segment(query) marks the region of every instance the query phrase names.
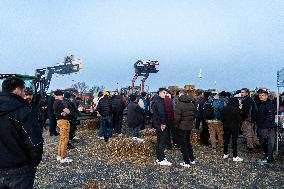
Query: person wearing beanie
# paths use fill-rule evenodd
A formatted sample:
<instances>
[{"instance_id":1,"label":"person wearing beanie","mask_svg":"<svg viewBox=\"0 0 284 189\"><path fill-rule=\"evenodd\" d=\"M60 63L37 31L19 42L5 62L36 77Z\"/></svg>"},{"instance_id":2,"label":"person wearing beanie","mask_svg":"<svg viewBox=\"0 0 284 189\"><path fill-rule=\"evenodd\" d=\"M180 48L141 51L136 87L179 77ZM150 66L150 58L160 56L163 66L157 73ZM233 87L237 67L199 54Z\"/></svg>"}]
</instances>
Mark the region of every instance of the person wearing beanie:
<instances>
[{"instance_id":1,"label":"person wearing beanie","mask_svg":"<svg viewBox=\"0 0 284 189\"><path fill-rule=\"evenodd\" d=\"M60 138L58 148L58 154L56 159L61 163L69 163L73 161L73 160L67 157L67 146L69 138L70 126L70 124L68 120L68 115L70 114L70 110L67 107L66 103L64 102L63 101L63 92L60 90L56 90L54 93L55 97L55 101L53 106L54 112L57 122L57 126L59 127L60 131Z\"/></svg>"},{"instance_id":2,"label":"person wearing beanie","mask_svg":"<svg viewBox=\"0 0 284 189\"><path fill-rule=\"evenodd\" d=\"M141 122L143 121L143 114L144 110L138 105L137 101L137 97L135 94L131 94L129 98L130 100L130 101L127 107L128 107L127 118L128 128L129 126L132 130L132 139L139 142L145 141L144 140L140 138L139 134Z\"/></svg>"}]
</instances>

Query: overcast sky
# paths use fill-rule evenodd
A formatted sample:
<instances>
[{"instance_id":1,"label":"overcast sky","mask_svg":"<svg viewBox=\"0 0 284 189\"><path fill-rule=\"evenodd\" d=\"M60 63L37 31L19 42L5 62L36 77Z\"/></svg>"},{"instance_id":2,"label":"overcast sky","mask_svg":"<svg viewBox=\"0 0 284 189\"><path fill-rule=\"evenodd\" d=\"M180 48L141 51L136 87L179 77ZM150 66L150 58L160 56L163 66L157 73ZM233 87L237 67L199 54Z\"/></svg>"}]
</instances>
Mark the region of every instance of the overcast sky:
<instances>
[{"instance_id":1,"label":"overcast sky","mask_svg":"<svg viewBox=\"0 0 284 189\"><path fill-rule=\"evenodd\" d=\"M55 65L70 53L83 60L83 69L80 75L74 75L54 78L51 82L51 89L65 88L78 81L85 81L90 85L104 85L110 90L117 88L131 85L131 80L134 74L133 64L139 59L146 60L158 60L160 64L158 73L150 76L146 83L152 91L161 86L193 84L202 88L214 88L214 80L219 90L234 90L243 87L255 88L257 86L264 86L272 89L276 89L276 71L284 66L284 32L284 1L278 0L163 0L99 0L95 1L65 0L0 0L0 73L19 73L34 74L35 69ZM199 81L198 74L202 68L203 79ZM135 84L141 84L140 77Z\"/></svg>"}]
</instances>

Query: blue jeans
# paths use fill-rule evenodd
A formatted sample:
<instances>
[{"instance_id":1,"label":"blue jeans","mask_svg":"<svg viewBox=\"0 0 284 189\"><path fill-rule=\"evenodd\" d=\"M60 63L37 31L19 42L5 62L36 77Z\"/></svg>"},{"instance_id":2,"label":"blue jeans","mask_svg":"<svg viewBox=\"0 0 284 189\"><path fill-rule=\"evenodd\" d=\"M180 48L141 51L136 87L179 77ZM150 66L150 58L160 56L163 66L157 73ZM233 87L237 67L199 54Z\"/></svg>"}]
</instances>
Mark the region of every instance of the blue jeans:
<instances>
[{"instance_id":1,"label":"blue jeans","mask_svg":"<svg viewBox=\"0 0 284 189\"><path fill-rule=\"evenodd\" d=\"M102 118L101 117L97 118L99 119L99 137L103 137L104 135L104 131Z\"/></svg>"},{"instance_id":2,"label":"blue jeans","mask_svg":"<svg viewBox=\"0 0 284 189\"><path fill-rule=\"evenodd\" d=\"M112 120L112 116L102 116L101 118L102 124L104 135L105 141L109 140L107 139L110 138L112 137L113 127Z\"/></svg>"},{"instance_id":3,"label":"blue jeans","mask_svg":"<svg viewBox=\"0 0 284 189\"><path fill-rule=\"evenodd\" d=\"M136 137L139 138L139 135L140 127L135 127L134 129L133 127L132 133L132 137Z\"/></svg>"}]
</instances>

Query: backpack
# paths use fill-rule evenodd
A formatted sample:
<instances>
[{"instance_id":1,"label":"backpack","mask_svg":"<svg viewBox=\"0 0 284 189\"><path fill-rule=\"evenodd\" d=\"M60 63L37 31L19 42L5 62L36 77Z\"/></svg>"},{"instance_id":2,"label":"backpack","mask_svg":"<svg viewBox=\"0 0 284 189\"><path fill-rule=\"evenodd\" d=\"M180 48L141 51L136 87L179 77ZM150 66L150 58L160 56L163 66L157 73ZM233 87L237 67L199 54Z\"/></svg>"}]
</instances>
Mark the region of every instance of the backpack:
<instances>
[{"instance_id":1,"label":"backpack","mask_svg":"<svg viewBox=\"0 0 284 189\"><path fill-rule=\"evenodd\" d=\"M210 120L214 118L214 109L213 104L207 101L207 102L204 103L203 108L203 118L206 120Z\"/></svg>"}]
</instances>

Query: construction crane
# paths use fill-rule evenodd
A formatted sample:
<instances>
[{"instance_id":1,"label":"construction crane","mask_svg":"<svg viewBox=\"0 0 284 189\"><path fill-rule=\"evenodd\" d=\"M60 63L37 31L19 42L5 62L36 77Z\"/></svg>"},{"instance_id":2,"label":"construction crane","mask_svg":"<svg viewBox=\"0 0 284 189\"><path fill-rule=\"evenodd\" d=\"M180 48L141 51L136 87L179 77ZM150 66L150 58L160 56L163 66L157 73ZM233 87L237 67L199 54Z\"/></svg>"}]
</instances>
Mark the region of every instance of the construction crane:
<instances>
[{"instance_id":1,"label":"construction crane","mask_svg":"<svg viewBox=\"0 0 284 189\"><path fill-rule=\"evenodd\" d=\"M41 94L42 95L48 91L49 87L53 74L65 75L67 74L69 75L73 73L78 73L82 68L82 61L79 59L74 58L74 56L72 55L65 57L63 62L59 62L57 66L49 67L46 68L36 69L36 73L35 74L38 79L38 81L37 83L40 90Z\"/></svg>"},{"instance_id":2,"label":"construction crane","mask_svg":"<svg viewBox=\"0 0 284 189\"><path fill-rule=\"evenodd\" d=\"M160 64L159 63L158 61L150 61L152 60L145 61L139 60L134 64L135 74L132 80L132 93L134 93L135 83L135 82L139 76L143 76L141 87L141 92L144 92L144 86L145 82L148 78L150 73L156 73L160 70L157 70L156 66Z\"/></svg>"}]
</instances>

